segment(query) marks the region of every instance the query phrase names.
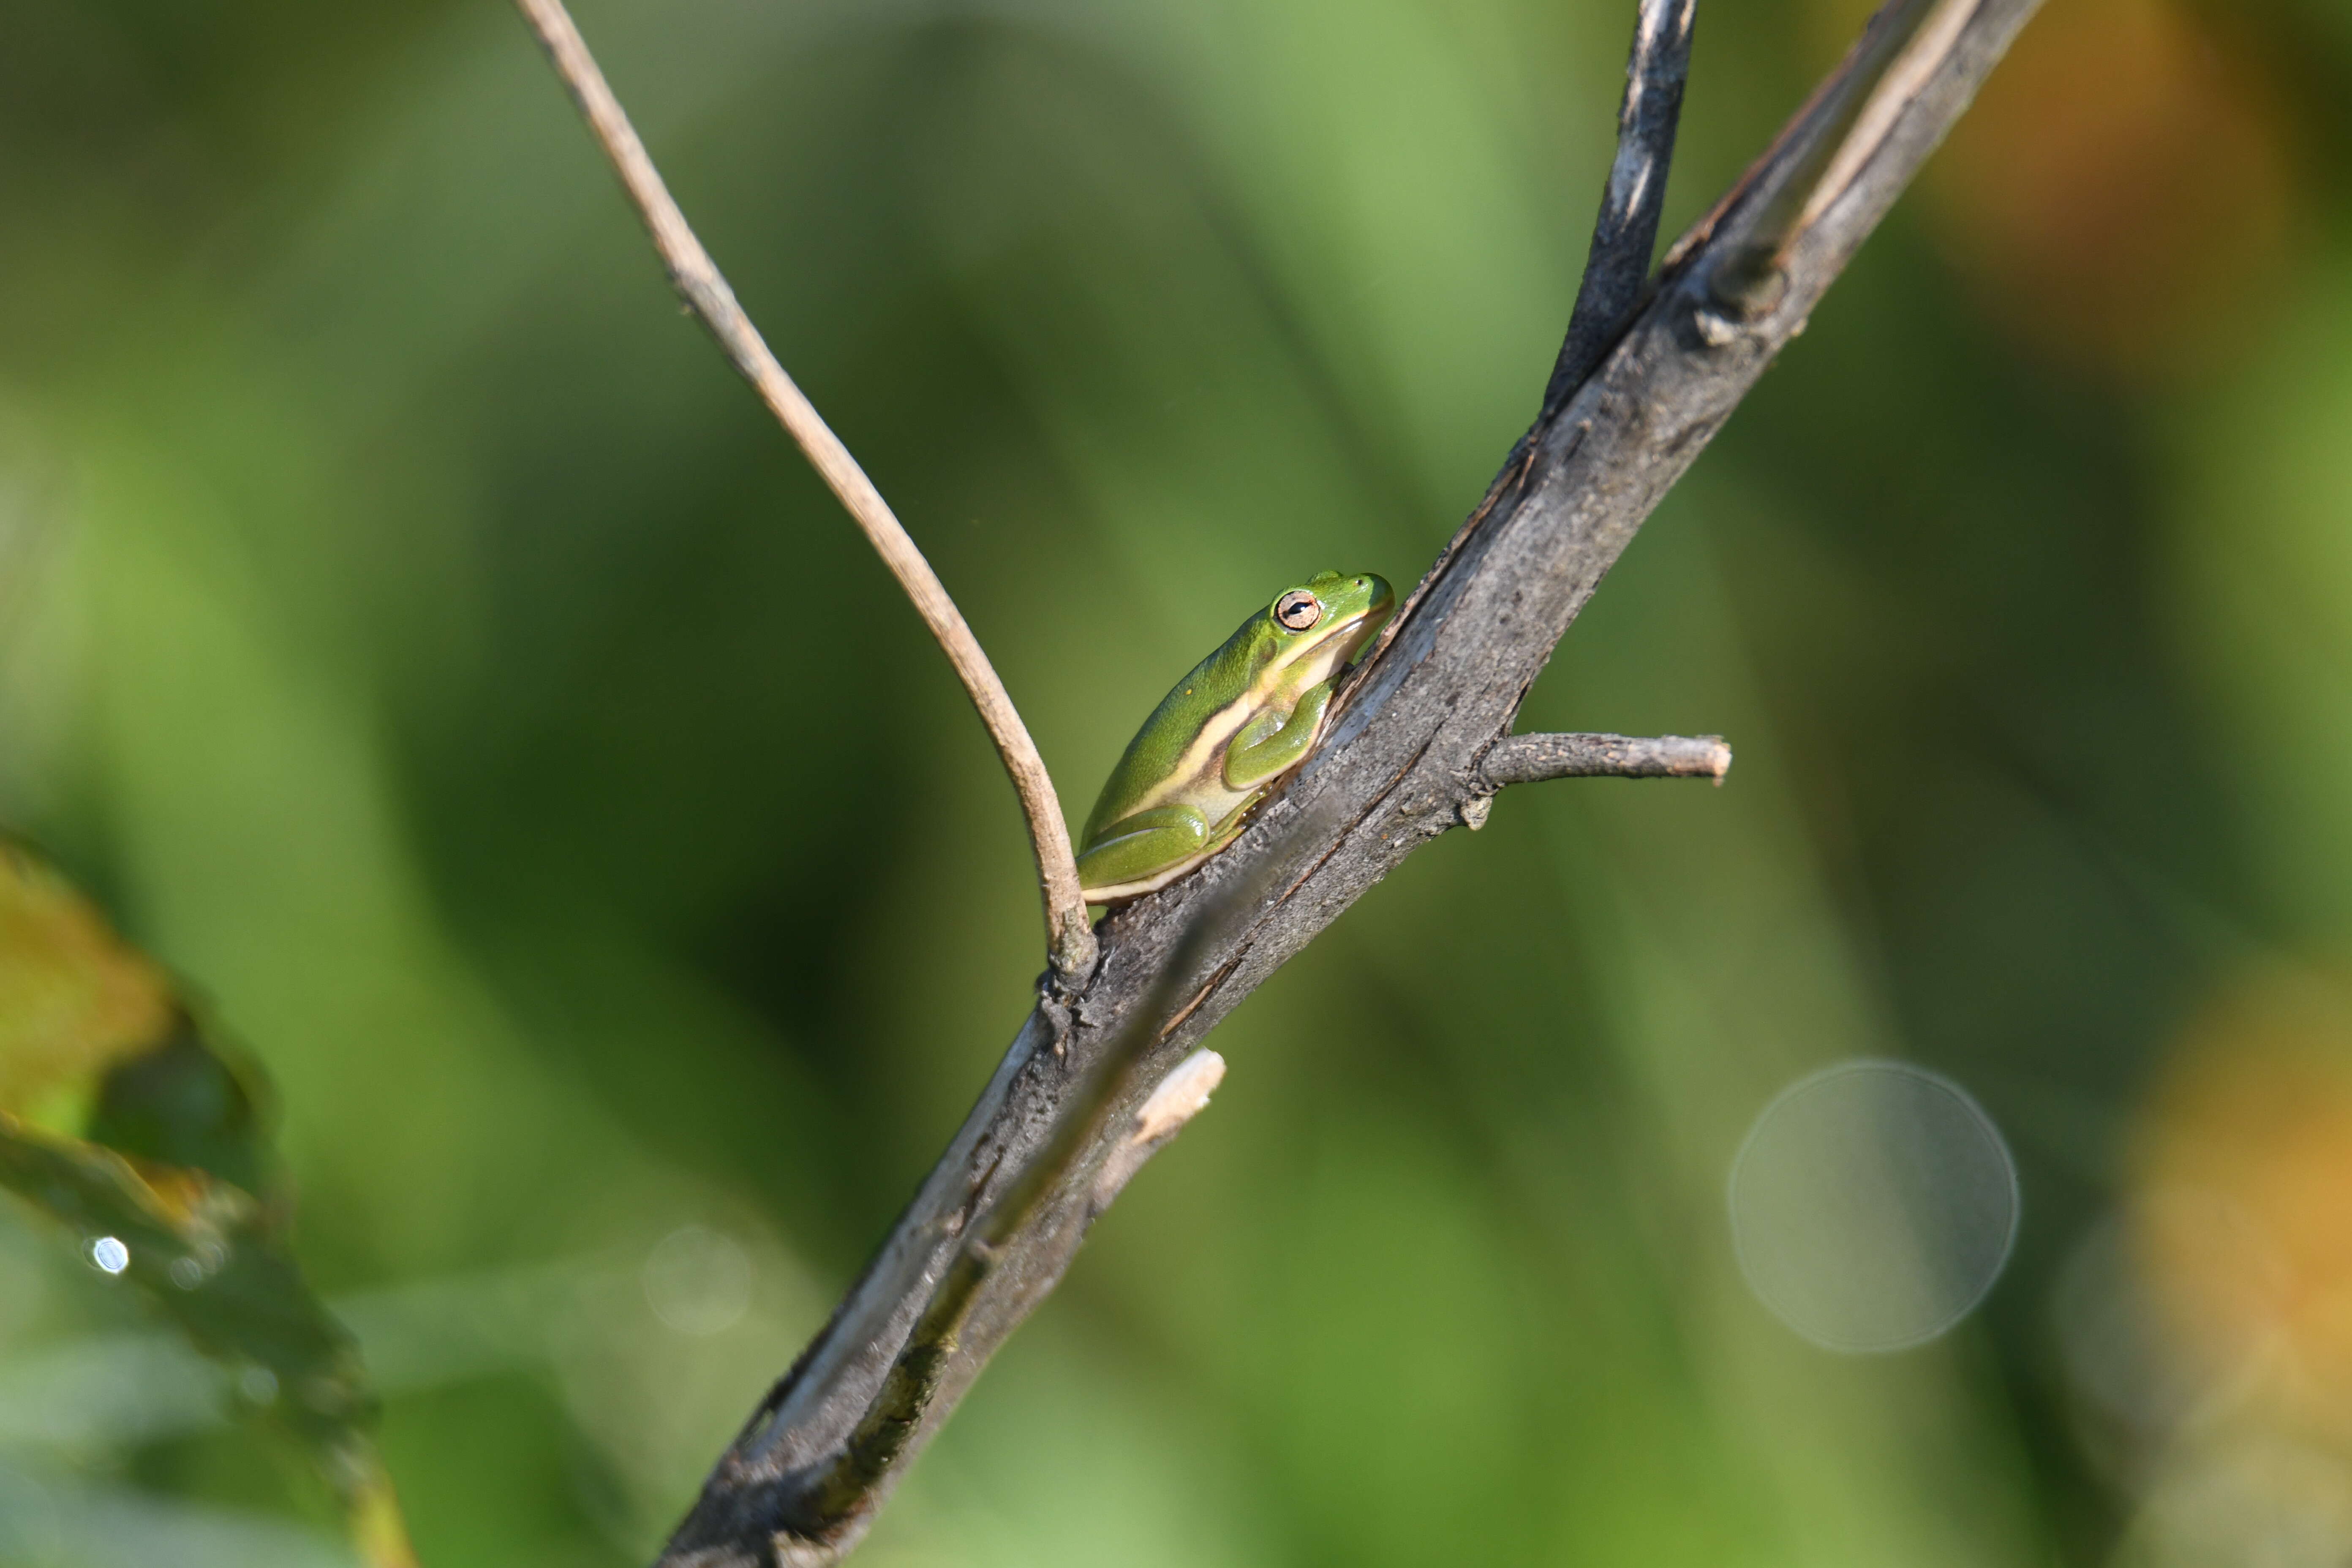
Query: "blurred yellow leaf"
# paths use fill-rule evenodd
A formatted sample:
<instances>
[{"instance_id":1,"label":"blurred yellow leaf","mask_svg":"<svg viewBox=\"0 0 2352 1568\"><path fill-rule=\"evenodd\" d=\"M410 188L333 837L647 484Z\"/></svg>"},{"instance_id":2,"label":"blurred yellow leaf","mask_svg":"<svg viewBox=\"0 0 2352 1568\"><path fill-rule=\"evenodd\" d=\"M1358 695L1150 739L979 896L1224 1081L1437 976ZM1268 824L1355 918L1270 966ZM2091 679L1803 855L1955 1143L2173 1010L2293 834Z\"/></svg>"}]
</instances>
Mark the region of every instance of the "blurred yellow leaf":
<instances>
[{"instance_id":1,"label":"blurred yellow leaf","mask_svg":"<svg viewBox=\"0 0 2352 1568\"><path fill-rule=\"evenodd\" d=\"M22 1114L58 1089L93 1081L122 1059L159 1042L176 1011L168 981L159 968L116 938L94 907L65 880L16 847L0 840L0 1110Z\"/></svg>"},{"instance_id":2,"label":"blurred yellow leaf","mask_svg":"<svg viewBox=\"0 0 2352 1568\"><path fill-rule=\"evenodd\" d=\"M315 1300L285 1243L285 1212L250 1078L207 1042L159 967L121 942L86 899L21 848L0 848L0 1183L66 1226L91 1267L140 1287L195 1347L226 1365L244 1413L298 1442L337 1493L365 1560L375 1568L410 1568L415 1560L372 1435L377 1407L352 1337ZM65 1093L81 1108L72 1128L37 1124L20 1112Z\"/></svg>"},{"instance_id":3,"label":"blurred yellow leaf","mask_svg":"<svg viewBox=\"0 0 2352 1568\"><path fill-rule=\"evenodd\" d=\"M2128 378L2175 375L2204 368L2244 339L2248 315L2272 295L2305 195L2290 161L2280 86L2207 15L2171 0L2054 0L2021 37L1922 183L1948 253L1992 315L2037 353Z\"/></svg>"},{"instance_id":4,"label":"blurred yellow leaf","mask_svg":"<svg viewBox=\"0 0 2352 1568\"><path fill-rule=\"evenodd\" d=\"M2234 1389L2256 1420L2352 1449L2352 1003L2329 985L2284 971L2246 977L2223 991L2198 1016L2153 1089L2137 1131L2132 1217L2137 1253L2165 1321L2183 1352Z\"/></svg>"}]
</instances>

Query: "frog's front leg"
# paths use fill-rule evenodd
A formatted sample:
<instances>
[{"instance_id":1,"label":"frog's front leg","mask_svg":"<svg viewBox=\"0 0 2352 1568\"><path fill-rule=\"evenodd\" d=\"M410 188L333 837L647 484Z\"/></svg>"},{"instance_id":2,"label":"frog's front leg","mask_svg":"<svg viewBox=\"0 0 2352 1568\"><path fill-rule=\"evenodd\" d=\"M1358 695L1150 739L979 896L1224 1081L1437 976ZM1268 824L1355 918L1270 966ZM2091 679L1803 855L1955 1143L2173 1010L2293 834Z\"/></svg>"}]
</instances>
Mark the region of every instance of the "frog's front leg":
<instances>
[{"instance_id":1,"label":"frog's front leg","mask_svg":"<svg viewBox=\"0 0 2352 1568\"><path fill-rule=\"evenodd\" d=\"M1306 689L1286 721L1269 711L1259 715L1235 734L1225 753L1223 771L1228 785L1243 790L1277 775L1300 762L1317 741L1334 689L1328 679Z\"/></svg>"},{"instance_id":2,"label":"frog's front leg","mask_svg":"<svg viewBox=\"0 0 2352 1568\"><path fill-rule=\"evenodd\" d=\"M1076 862L1083 893L1090 901L1098 901L1098 891L1140 882L1203 851L1210 835L1210 825L1198 810L1187 805L1171 805L1139 811L1106 826L1089 842Z\"/></svg>"}]
</instances>

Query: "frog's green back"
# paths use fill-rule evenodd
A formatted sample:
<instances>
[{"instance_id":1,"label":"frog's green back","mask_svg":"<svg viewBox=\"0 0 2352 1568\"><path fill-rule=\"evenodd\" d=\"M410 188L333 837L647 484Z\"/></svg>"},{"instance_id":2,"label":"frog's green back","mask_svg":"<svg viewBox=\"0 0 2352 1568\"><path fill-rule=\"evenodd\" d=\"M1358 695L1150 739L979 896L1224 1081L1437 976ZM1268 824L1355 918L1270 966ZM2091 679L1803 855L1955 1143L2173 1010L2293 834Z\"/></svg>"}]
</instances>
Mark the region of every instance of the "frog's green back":
<instances>
[{"instance_id":1,"label":"frog's green back","mask_svg":"<svg viewBox=\"0 0 2352 1568\"><path fill-rule=\"evenodd\" d=\"M1079 841L1082 856L1108 831L1140 811L1173 805L1194 808L1211 827L1224 821L1275 783L1270 776L1254 789L1235 788L1223 776L1223 743L1258 711L1272 711L1286 721L1309 683L1325 682L1384 622L1395 605L1391 587L1377 574L1324 572L1287 590L1244 620L1234 634L1171 690L1140 728L1108 779Z\"/></svg>"},{"instance_id":2,"label":"frog's green back","mask_svg":"<svg viewBox=\"0 0 2352 1568\"><path fill-rule=\"evenodd\" d=\"M1186 749L1209 715L1243 695L1255 673L1270 658L1276 637L1265 609L1248 616L1227 640L1200 662L1163 699L1132 739L1106 782L1079 841L1082 847L1108 826L1133 813L1146 794L1178 765Z\"/></svg>"}]
</instances>

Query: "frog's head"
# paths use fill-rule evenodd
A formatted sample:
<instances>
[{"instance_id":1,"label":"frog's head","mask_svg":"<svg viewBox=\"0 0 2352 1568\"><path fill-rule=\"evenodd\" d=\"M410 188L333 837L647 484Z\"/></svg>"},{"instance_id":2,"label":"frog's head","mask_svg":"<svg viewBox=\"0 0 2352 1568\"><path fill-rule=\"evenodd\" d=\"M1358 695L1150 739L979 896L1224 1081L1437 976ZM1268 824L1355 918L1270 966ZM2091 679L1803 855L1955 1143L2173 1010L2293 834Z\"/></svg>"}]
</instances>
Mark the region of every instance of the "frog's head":
<instances>
[{"instance_id":1,"label":"frog's head","mask_svg":"<svg viewBox=\"0 0 2352 1568\"><path fill-rule=\"evenodd\" d=\"M1297 689L1331 677L1358 652L1395 610L1395 598L1390 584L1377 574L1324 572L1277 595L1265 611L1260 651L1265 662L1259 683L1274 681Z\"/></svg>"}]
</instances>

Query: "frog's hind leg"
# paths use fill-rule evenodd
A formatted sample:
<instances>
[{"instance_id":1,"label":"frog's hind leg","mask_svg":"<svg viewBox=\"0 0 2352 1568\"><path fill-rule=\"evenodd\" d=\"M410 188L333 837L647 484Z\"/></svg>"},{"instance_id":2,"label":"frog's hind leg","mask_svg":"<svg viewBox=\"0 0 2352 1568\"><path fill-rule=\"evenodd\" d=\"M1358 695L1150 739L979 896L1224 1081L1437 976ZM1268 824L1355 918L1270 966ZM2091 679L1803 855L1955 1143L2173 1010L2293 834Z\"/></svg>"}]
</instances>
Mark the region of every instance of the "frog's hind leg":
<instances>
[{"instance_id":1,"label":"frog's hind leg","mask_svg":"<svg viewBox=\"0 0 2352 1568\"><path fill-rule=\"evenodd\" d=\"M1199 811L1188 806L1173 805L1140 811L1108 826L1088 846L1076 862L1084 897L1090 902L1137 895L1160 885L1207 852L1211 827Z\"/></svg>"}]
</instances>

